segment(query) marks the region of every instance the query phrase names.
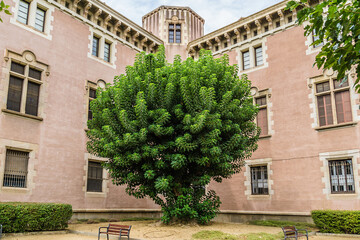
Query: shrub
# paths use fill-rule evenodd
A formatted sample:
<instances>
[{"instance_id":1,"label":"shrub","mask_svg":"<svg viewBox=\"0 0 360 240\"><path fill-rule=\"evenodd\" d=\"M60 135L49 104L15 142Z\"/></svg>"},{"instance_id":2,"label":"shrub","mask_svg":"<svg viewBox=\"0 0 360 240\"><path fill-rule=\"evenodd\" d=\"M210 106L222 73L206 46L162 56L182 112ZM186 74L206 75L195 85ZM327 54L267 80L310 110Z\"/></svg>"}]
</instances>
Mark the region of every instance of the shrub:
<instances>
[{"instance_id":1,"label":"shrub","mask_svg":"<svg viewBox=\"0 0 360 240\"><path fill-rule=\"evenodd\" d=\"M320 232L329 233L337 233L356 234L360 234L360 211L353 211L331 210L315 210L311 212L312 218L315 224L320 230Z\"/></svg>"},{"instance_id":2,"label":"shrub","mask_svg":"<svg viewBox=\"0 0 360 240\"><path fill-rule=\"evenodd\" d=\"M25 232L38 231L42 231L61 230L66 228L67 224L70 219L72 215L72 206L68 204L42 203L0 203L0 222L3 226L3 232L8 233Z\"/></svg>"}]
</instances>

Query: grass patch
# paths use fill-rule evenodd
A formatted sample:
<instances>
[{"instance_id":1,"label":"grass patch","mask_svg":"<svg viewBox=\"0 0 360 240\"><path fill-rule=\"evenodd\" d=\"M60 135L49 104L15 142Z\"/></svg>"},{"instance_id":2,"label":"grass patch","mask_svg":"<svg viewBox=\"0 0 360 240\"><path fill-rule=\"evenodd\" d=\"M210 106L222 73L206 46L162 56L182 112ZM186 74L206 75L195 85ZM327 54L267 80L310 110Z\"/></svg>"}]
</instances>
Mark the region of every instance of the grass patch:
<instances>
[{"instance_id":1,"label":"grass patch","mask_svg":"<svg viewBox=\"0 0 360 240\"><path fill-rule=\"evenodd\" d=\"M276 234L260 233L252 233L248 234L244 234L239 236L238 240L280 240L284 238L284 235L281 233Z\"/></svg>"},{"instance_id":2,"label":"grass patch","mask_svg":"<svg viewBox=\"0 0 360 240\"><path fill-rule=\"evenodd\" d=\"M205 230L194 234L192 236L193 239L219 240L237 240L240 238L237 236L233 235L221 232L222 231L211 231Z\"/></svg>"},{"instance_id":3,"label":"grass patch","mask_svg":"<svg viewBox=\"0 0 360 240\"><path fill-rule=\"evenodd\" d=\"M299 229L316 229L316 228L315 224L310 223L298 222L286 221L268 220L258 220L254 221L250 221L249 224L253 225L266 226L278 227L287 226L294 226Z\"/></svg>"}]
</instances>

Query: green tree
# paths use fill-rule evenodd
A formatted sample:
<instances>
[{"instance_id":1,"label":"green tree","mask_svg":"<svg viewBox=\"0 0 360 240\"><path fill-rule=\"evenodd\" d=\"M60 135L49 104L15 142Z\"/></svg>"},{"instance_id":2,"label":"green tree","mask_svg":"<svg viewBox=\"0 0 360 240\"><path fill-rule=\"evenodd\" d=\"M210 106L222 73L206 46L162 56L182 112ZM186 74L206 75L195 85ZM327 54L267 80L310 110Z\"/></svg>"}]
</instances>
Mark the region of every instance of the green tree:
<instances>
[{"instance_id":1,"label":"green tree","mask_svg":"<svg viewBox=\"0 0 360 240\"><path fill-rule=\"evenodd\" d=\"M149 197L163 208L163 222L168 223L174 221L196 221L201 224L209 222L216 214L221 202L214 191L206 191L206 186L212 180L219 182L224 178L229 178L240 171L245 159L249 157L256 148L259 135L254 119L258 110L253 104L250 92L251 83L244 75L240 81L237 74L238 70L236 65L230 67L227 55L218 59L213 58L210 51L202 51L198 61L189 58L183 63L178 55L172 64L166 63L164 46L160 46L159 53L146 55L144 52L137 55L134 65L126 67L126 75L116 76L113 85L107 85L105 90L98 89L96 99L90 103L94 118L88 122L88 149L91 153L110 159L104 166L108 169L114 183L118 185L126 185L126 192L137 198Z\"/></svg>"},{"instance_id":2,"label":"green tree","mask_svg":"<svg viewBox=\"0 0 360 240\"><path fill-rule=\"evenodd\" d=\"M302 0L300 1L291 1L287 4L287 8L291 10L298 9L297 15L298 19L298 24L308 23L305 27L305 35L308 36L315 33L318 38L312 45L324 44L316 58L316 64L318 68L332 69L338 72L338 79L347 78L346 74L354 65L356 68L357 78L355 84L356 91L360 92L360 86L359 82L360 76L360 0L325 0L315 5L310 5L308 0Z\"/></svg>"},{"instance_id":3,"label":"green tree","mask_svg":"<svg viewBox=\"0 0 360 240\"><path fill-rule=\"evenodd\" d=\"M1 0L0 5L0 14L3 10L6 14L11 15L10 11L8 10L9 6L8 4L7 6L3 0ZM2 18L0 16L0 21L3 22Z\"/></svg>"}]
</instances>

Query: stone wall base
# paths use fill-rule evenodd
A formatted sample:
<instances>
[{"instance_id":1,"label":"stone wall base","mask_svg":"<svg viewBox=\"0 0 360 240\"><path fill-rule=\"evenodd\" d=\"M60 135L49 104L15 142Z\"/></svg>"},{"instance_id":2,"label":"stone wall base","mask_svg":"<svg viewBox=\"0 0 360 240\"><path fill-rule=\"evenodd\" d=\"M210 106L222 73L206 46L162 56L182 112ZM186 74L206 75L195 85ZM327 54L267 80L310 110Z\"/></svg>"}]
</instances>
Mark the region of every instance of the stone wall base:
<instances>
[{"instance_id":1,"label":"stone wall base","mask_svg":"<svg viewBox=\"0 0 360 240\"><path fill-rule=\"evenodd\" d=\"M241 211L236 211L222 210L217 216L214 220L218 222L226 222L245 223L250 221L259 220L276 220L287 221L302 222L313 223L310 213L298 212L263 212ZM107 219L113 219L136 218L160 218L162 214L160 209L77 209L73 210L73 214L72 219L98 219L102 218Z\"/></svg>"}]
</instances>

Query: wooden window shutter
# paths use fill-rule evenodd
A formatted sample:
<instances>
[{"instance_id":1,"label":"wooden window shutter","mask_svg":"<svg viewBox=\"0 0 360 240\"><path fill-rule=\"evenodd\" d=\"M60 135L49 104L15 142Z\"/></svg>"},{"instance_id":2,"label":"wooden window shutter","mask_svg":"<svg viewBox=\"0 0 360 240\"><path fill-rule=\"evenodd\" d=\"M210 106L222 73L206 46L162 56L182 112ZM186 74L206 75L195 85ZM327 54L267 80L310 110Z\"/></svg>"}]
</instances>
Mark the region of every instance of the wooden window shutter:
<instances>
[{"instance_id":1,"label":"wooden window shutter","mask_svg":"<svg viewBox=\"0 0 360 240\"><path fill-rule=\"evenodd\" d=\"M352 116L350 99L350 95L349 91L343 91L341 92L336 92L335 95L336 112L338 124L339 123L351 122L352 120Z\"/></svg>"}]
</instances>

